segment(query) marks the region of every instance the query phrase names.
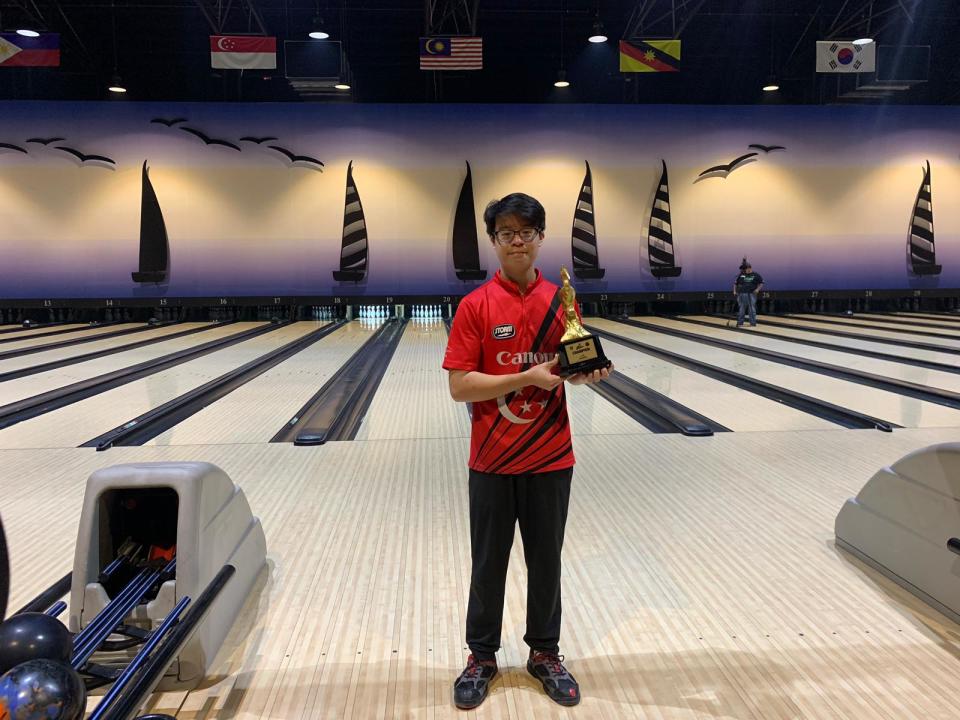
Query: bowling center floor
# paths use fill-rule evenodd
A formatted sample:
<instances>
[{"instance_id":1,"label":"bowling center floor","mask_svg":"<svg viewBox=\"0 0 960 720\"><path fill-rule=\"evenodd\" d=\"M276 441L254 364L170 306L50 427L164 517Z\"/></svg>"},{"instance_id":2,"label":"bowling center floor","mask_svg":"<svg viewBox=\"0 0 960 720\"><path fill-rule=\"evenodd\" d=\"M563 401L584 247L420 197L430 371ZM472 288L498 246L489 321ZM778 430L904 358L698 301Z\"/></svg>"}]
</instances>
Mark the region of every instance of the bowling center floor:
<instances>
[{"instance_id":1,"label":"bowling center floor","mask_svg":"<svg viewBox=\"0 0 960 720\"><path fill-rule=\"evenodd\" d=\"M845 427L612 340L602 342L618 371L726 427L704 438L648 429L589 387L570 387L568 398L577 460L564 548L562 653L584 696L580 706L565 709L552 703L525 669L526 574L518 536L510 559L499 675L488 698L476 711L458 711L450 690L466 659L464 624L470 572L467 496L468 415L450 399L440 364L447 333L439 319L409 320L354 439L309 446L269 441L281 423L338 370L377 328L356 320L143 444L99 450L76 446L207 381L213 375L195 361L0 430L0 509L9 547L12 611L73 569L88 477L102 468L129 463L203 461L221 468L243 492L266 537L266 563L256 576L206 675L195 688L155 692L143 710L187 720L357 718L478 718L847 719L955 718L960 694L960 627L837 545L833 526L839 510L879 469L920 448L958 440L960 411L939 404L788 366L667 332L681 327L705 339L724 337L770 351L787 348L793 329L759 325L784 339L638 316L657 330L587 317L586 325L894 423L893 430ZM87 377L81 363L1 384L2 403L11 403ZM847 365L951 392L949 373L849 354ZM922 352L880 343L894 333L879 326L858 340L824 333L818 340L916 357ZM215 375L241 365L262 350L238 344L218 357ZM803 344L791 344L796 357L836 361ZM951 350L960 349L957 339L913 338ZM928 348L923 361L957 363Z\"/></svg>"}]
</instances>

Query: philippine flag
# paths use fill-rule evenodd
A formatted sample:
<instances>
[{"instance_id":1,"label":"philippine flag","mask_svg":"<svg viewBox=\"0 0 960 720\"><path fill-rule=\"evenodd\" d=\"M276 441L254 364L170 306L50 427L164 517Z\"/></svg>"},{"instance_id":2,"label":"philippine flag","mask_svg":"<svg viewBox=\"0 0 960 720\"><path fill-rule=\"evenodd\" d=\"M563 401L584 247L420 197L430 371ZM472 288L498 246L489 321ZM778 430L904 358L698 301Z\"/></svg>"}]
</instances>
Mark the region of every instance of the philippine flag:
<instances>
[{"instance_id":1,"label":"philippine flag","mask_svg":"<svg viewBox=\"0 0 960 720\"><path fill-rule=\"evenodd\" d=\"M276 38L259 36L210 36L211 64L212 68L227 69L276 69Z\"/></svg>"},{"instance_id":2,"label":"philippine flag","mask_svg":"<svg viewBox=\"0 0 960 720\"><path fill-rule=\"evenodd\" d=\"M26 37L13 33L0 33L0 67L59 67L60 61L59 33L43 33L36 37Z\"/></svg>"}]
</instances>

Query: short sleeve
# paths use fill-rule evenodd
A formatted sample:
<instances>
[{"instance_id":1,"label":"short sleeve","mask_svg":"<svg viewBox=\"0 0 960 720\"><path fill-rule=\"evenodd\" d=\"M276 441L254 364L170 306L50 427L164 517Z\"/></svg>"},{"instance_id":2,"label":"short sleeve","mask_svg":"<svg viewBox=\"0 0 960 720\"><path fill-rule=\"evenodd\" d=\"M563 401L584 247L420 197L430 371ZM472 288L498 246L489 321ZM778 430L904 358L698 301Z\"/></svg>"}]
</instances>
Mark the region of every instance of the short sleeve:
<instances>
[{"instance_id":1,"label":"short sleeve","mask_svg":"<svg viewBox=\"0 0 960 720\"><path fill-rule=\"evenodd\" d=\"M452 323L442 367L447 370L477 371L481 365L482 343L482 331L477 304L472 302L463 302L458 308Z\"/></svg>"}]
</instances>

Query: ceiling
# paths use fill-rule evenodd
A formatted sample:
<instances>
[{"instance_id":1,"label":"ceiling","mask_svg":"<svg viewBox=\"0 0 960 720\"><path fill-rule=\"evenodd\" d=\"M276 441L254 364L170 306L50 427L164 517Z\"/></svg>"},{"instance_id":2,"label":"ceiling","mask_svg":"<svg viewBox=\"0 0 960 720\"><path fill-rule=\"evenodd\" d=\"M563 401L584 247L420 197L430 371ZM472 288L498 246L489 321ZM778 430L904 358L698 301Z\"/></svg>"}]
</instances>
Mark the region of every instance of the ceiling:
<instances>
[{"instance_id":1,"label":"ceiling","mask_svg":"<svg viewBox=\"0 0 960 720\"><path fill-rule=\"evenodd\" d=\"M618 0L159 0L0 0L0 27L8 31L26 24L61 33L62 60L60 69L0 68L0 99L106 99L108 82L115 68L130 91L123 100L208 101L446 102L521 103L568 102L621 103L877 103L956 104L960 101L960 2L954 0L649 0L637 3ZM302 94L284 76L282 59L276 71L213 71L210 66L208 37L218 25L225 34L259 33L261 26L279 40L304 40L318 9L333 40L340 40L349 66L350 91ZM469 13L476 2L476 32L484 38L484 70L476 72L423 72L418 68L418 39L432 25L435 34L470 33ZM852 39L865 35L877 38L879 76L818 75L813 71L816 39ZM620 74L616 40L625 36L682 38L682 72L674 74ZM598 15L611 41L596 46L585 41ZM561 91L551 85L561 67L566 70L572 86ZM764 94L760 88L774 75L782 90ZM904 76L911 82L877 82Z\"/></svg>"}]
</instances>

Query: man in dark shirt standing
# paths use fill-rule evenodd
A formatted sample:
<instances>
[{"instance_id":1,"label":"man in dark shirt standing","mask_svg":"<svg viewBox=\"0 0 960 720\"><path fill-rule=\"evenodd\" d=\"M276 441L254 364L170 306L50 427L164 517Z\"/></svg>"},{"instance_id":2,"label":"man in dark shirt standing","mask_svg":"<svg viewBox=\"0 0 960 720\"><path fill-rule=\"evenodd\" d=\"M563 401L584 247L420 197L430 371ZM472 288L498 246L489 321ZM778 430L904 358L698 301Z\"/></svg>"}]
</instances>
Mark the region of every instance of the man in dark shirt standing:
<instances>
[{"instance_id":1,"label":"man in dark shirt standing","mask_svg":"<svg viewBox=\"0 0 960 720\"><path fill-rule=\"evenodd\" d=\"M756 301L763 284L763 277L758 273L754 272L749 261L744 258L741 264L739 273L735 281L733 292L738 300L738 306L737 327L742 327L744 320L744 316L749 308L749 322L754 328L757 324L756 317Z\"/></svg>"}]
</instances>

